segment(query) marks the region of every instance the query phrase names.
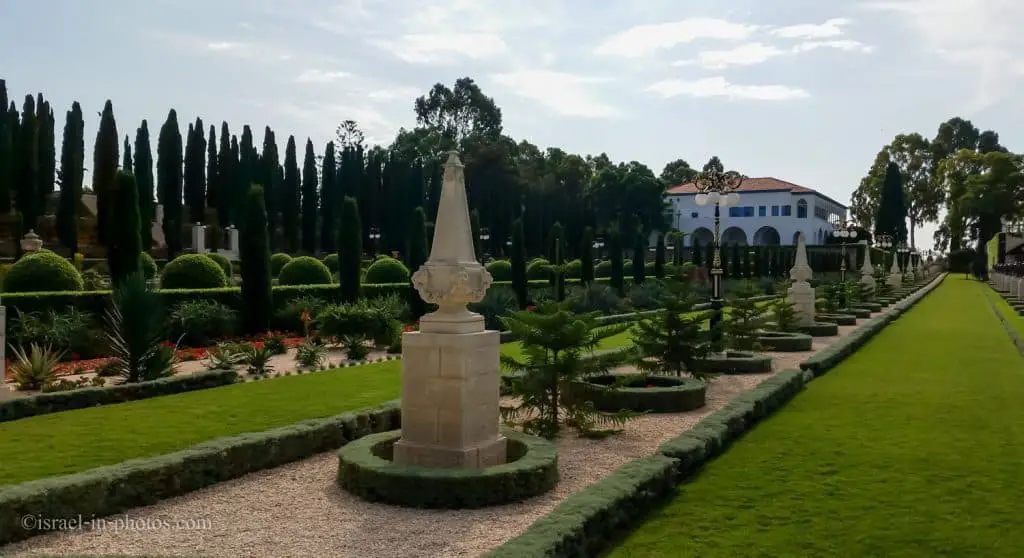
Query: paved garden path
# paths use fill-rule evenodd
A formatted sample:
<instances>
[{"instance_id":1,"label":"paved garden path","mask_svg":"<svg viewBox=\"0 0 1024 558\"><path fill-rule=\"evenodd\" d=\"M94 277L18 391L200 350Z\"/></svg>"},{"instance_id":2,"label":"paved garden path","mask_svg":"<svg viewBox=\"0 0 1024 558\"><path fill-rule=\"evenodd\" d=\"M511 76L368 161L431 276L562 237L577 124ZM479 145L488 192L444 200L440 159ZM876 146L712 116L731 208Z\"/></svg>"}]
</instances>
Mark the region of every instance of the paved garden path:
<instances>
[{"instance_id":1,"label":"paved garden path","mask_svg":"<svg viewBox=\"0 0 1024 558\"><path fill-rule=\"evenodd\" d=\"M702 557L879 556L894 557L983 556L988 558L1024 556L1024 531L1020 527L1024 497L1024 363L985 299L984 284L951 276L939 288L844 363L811 385L784 409L751 432L683 488L674 500L654 515L610 554L614 557Z\"/></svg>"}]
</instances>

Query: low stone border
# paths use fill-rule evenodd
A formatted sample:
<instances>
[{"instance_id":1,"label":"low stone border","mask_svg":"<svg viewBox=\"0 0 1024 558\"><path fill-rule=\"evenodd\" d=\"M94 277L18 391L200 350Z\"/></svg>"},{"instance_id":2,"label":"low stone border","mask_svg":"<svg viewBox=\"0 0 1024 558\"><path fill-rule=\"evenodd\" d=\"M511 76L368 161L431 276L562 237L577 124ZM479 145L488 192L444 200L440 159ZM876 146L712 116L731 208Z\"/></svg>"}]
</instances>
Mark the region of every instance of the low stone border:
<instances>
[{"instance_id":1,"label":"low stone border","mask_svg":"<svg viewBox=\"0 0 1024 558\"><path fill-rule=\"evenodd\" d=\"M833 322L816 321L809 326L801 326L801 331L813 337L832 337L838 335L838 324Z\"/></svg>"},{"instance_id":2,"label":"low stone border","mask_svg":"<svg viewBox=\"0 0 1024 558\"><path fill-rule=\"evenodd\" d=\"M605 412L614 412L622 410L641 412L685 412L705 406L706 384L700 380L663 375L631 374L616 375L610 374L589 378L573 387L573 397L579 397L592 402L597 410ZM633 383L650 384L652 387L616 387L615 381Z\"/></svg>"},{"instance_id":3,"label":"low stone border","mask_svg":"<svg viewBox=\"0 0 1024 558\"><path fill-rule=\"evenodd\" d=\"M813 342L813 336L802 333L769 331L758 333L757 340L763 350L774 352L800 352L812 350Z\"/></svg>"},{"instance_id":4,"label":"low stone border","mask_svg":"<svg viewBox=\"0 0 1024 558\"><path fill-rule=\"evenodd\" d=\"M369 435L345 446L338 451L339 465L336 482L345 490L365 500L407 507L438 509L470 509L516 502L550 491L559 481L556 447L552 442L507 428L501 433L507 438L510 463L479 469L451 469L429 468L396 463L390 459L393 444L402 436L400 430Z\"/></svg>"},{"instance_id":5,"label":"low stone border","mask_svg":"<svg viewBox=\"0 0 1024 558\"><path fill-rule=\"evenodd\" d=\"M860 309L867 310L871 313L881 312L883 308L883 305L879 303L867 301L868 302L860 302L854 303L852 307L856 309Z\"/></svg>"},{"instance_id":6,"label":"low stone border","mask_svg":"<svg viewBox=\"0 0 1024 558\"><path fill-rule=\"evenodd\" d=\"M729 350L724 355L720 354L713 355L697 361L697 368L703 372L714 374L750 374L771 372L772 360L770 356L754 352Z\"/></svg>"},{"instance_id":7,"label":"low stone border","mask_svg":"<svg viewBox=\"0 0 1024 558\"><path fill-rule=\"evenodd\" d=\"M856 325L857 321L857 317L851 314L839 313L818 313L814 316L816 321L834 323L840 326L847 326Z\"/></svg>"}]
</instances>

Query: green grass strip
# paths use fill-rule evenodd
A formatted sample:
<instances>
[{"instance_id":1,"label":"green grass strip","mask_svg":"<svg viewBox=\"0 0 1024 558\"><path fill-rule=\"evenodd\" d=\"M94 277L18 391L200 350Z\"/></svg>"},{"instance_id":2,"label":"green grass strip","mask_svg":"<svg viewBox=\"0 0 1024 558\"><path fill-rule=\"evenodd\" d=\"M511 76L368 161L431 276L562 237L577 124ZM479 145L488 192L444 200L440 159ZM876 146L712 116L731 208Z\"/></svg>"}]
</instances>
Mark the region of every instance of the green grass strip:
<instances>
[{"instance_id":1,"label":"green grass strip","mask_svg":"<svg viewBox=\"0 0 1024 558\"><path fill-rule=\"evenodd\" d=\"M1024 316L1022 316L1015 310L1009 304L1004 298L993 291L994 292L987 293L999 311L1018 334L1022 338L1024 338Z\"/></svg>"},{"instance_id":2,"label":"green grass strip","mask_svg":"<svg viewBox=\"0 0 1024 558\"><path fill-rule=\"evenodd\" d=\"M950 276L937 290L779 412L744 437L689 484L680 487L678 496L627 538L610 555L618 558L667 557L731 557L879 556L894 557L976 556L997 557L1020 556L1024 545L1020 511L1024 496L1024 375L1020 358L985 299L983 284Z\"/></svg>"}]
</instances>

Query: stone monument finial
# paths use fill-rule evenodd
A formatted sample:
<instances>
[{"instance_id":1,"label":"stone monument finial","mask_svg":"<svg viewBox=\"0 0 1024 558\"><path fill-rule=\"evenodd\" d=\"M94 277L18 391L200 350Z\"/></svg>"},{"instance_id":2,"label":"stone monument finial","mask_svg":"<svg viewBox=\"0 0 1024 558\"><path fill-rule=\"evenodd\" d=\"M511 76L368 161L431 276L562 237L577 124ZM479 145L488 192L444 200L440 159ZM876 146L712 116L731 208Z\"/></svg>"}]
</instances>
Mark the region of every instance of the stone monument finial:
<instances>
[{"instance_id":1,"label":"stone monument finial","mask_svg":"<svg viewBox=\"0 0 1024 558\"><path fill-rule=\"evenodd\" d=\"M804 282L809 281L812 277L813 272L809 265L807 257L805 239L804 235L801 231L798 235L794 266L790 269L790 280L798 282Z\"/></svg>"}]
</instances>

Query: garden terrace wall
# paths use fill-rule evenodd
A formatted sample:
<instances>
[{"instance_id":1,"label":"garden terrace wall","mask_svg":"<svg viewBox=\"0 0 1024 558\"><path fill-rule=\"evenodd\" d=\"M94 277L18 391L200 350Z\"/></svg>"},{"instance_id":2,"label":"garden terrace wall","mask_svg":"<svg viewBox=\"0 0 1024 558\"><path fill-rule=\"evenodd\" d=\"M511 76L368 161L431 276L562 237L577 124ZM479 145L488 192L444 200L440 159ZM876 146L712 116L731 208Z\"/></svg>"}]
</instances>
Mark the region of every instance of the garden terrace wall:
<instances>
[{"instance_id":1,"label":"garden terrace wall","mask_svg":"<svg viewBox=\"0 0 1024 558\"><path fill-rule=\"evenodd\" d=\"M627 463L602 480L571 495L548 514L535 522L522 534L487 554L485 558L518 558L523 556L579 558L601 555L624 533L676 493L676 487L700 469L703 465L721 454L744 433L787 403L818 375L808 370L784 370L765 380L753 389L733 397L726 406L704 418L688 431L662 445L657 454ZM864 344L868 339L905 312L940 284L944 276L940 276L895 305L879 317L863 324L849 336L837 341L829 347L845 345L852 348L836 349L828 367L819 368L822 374Z\"/></svg>"},{"instance_id":2,"label":"garden terrace wall","mask_svg":"<svg viewBox=\"0 0 1024 558\"><path fill-rule=\"evenodd\" d=\"M0 402L0 423L39 415L103 405L113 404L218 387L231 384L238 380L238 373L233 370L217 370L159 379L154 381L99 387L90 387L15 398Z\"/></svg>"},{"instance_id":3,"label":"garden terrace wall","mask_svg":"<svg viewBox=\"0 0 1024 558\"><path fill-rule=\"evenodd\" d=\"M400 428L401 420L398 402L394 401L380 407L325 418L304 421L290 426L209 441L179 452L148 458L136 459L75 474L38 480L0 488L0 546L40 534L46 531L25 529L20 518L30 515L52 518L103 517L193 491L260 470L272 468L338 448L365 435Z\"/></svg>"}]
</instances>

